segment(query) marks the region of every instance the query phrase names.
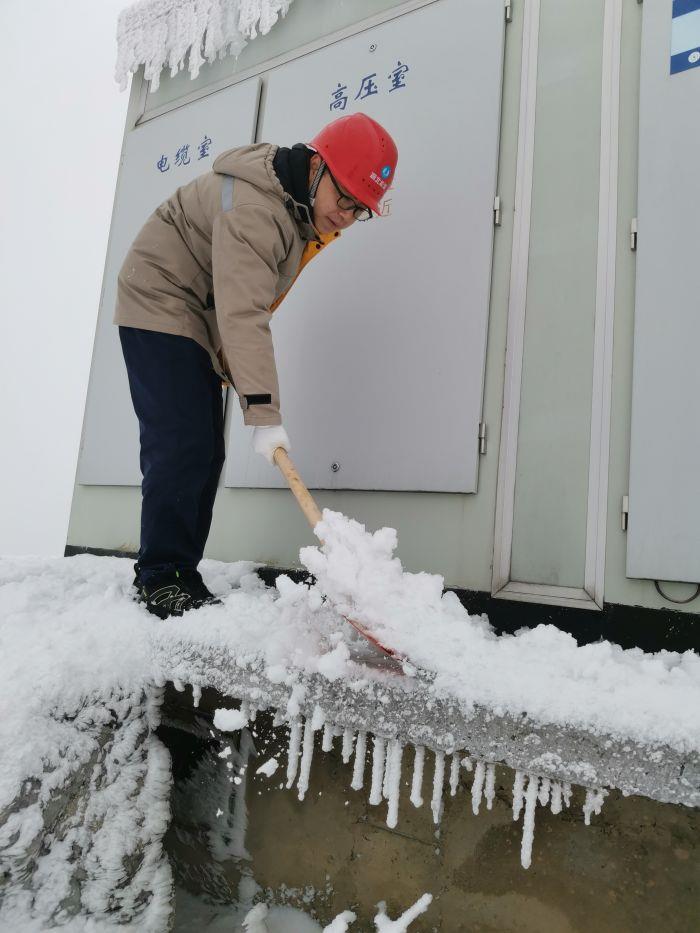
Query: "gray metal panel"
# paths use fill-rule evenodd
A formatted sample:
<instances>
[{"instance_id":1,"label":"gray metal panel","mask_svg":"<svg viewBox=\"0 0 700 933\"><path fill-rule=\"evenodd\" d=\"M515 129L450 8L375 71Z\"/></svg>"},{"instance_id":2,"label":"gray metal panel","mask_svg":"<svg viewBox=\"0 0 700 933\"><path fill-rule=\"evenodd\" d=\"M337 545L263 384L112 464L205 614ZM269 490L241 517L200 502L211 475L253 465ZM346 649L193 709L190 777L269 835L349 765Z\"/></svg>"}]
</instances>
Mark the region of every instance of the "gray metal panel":
<instances>
[{"instance_id":1,"label":"gray metal panel","mask_svg":"<svg viewBox=\"0 0 700 933\"><path fill-rule=\"evenodd\" d=\"M700 124L697 118L700 95L700 68L670 75L671 0L644 4L641 58L638 225L639 241L637 262L627 564L629 577L700 582L700 432L699 428L700 368L697 361L700 344L700 263L698 259L698 231Z\"/></svg>"},{"instance_id":2,"label":"gray metal panel","mask_svg":"<svg viewBox=\"0 0 700 933\"><path fill-rule=\"evenodd\" d=\"M179 187L211 168L215 156L232 146L249 144L253 138L259 99L259 78L254 78L171 112L132 130L125 141L109 244L88 391L78 472L78 483L100 485L141 485L138 422L133 410L117 327L112 323L118 271L133 239L152 210ZM169 168L163 172L156 165L163 155L167 156ZM184 153L177 164L176 156L181 147L189 143L186 165ZM209 147L199 148L205 137L212 141Z\"/></svg>"},{"instance_id":3,"label":"gray metal panel","mask_svg":"<svg viewBox=\"0 0 700 933\"><path fill-rule=\"evenodd\" d=\"M391 215L353 226L306 268L272 320L280 382L283 419L291 438L294 457L307 483L314 488L335 488L472 492L477 488L478 432L482 403L493 237L492 210L496 182L504 27L504 6L492 0L442 0L277 68L269 74L259 140L287 144L311 138L330 118L362 110L386 125L400 146L396 188L390 192ZM252 452L240 417L233 417L225 477L226 486L282 486L278 471ZM409 67L403 88L392 90L389 76L399 61ZM363 78L374 73L378 93L355 101ZM337 85L346 86L346 110L329 110Z\"/></svg>"}]
</instances>

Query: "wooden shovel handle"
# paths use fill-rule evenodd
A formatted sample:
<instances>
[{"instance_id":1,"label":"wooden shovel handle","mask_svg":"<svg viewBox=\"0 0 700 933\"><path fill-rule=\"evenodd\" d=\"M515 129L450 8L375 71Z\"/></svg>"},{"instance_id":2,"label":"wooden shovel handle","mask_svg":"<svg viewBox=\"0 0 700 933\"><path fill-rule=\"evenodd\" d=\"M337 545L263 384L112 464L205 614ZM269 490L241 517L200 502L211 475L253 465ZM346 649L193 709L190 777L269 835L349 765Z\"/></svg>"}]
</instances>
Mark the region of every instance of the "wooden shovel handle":
<instances>
[{"instance_id":1,"label":"wooden shovel handle","mask_svg":"<svg viewBox=\"0 0 700 933\"><path fill-rule=\"evenodd\" d=\"M273 459L285 478L300 506L312 529L323 518L313 498L304 484L295 467L284 448L278 446L273 454Z\"/></svg>"}]
</instances>

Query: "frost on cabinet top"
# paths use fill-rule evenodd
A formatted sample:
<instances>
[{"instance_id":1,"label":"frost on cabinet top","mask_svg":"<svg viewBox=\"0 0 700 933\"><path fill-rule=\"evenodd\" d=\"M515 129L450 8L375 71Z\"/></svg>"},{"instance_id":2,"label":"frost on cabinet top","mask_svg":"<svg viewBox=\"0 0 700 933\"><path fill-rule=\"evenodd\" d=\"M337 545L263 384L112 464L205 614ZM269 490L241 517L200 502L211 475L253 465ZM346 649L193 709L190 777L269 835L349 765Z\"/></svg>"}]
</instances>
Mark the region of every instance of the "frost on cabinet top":
<instances>
[{"instance_id":1,"label":"frost on cabinet top","mask_svg":"<svg viewBox=\"0 0 700 933\"><path fill-rule=\"evenodd\" d=\"M191 77L196 78L204 61L211 62L228 54L238 56L249 40L268 33L280 17L286 14L293 0L138 0L119 14L117 31L118 53L115 76L122 90L126 88L129 75L145 64L145 78L150 81L152 90L158 89L161 69L168 64L172 77L184 67L185 57L189 51L188 69Z\"/></svg>"},{"instance_id":2,"label":"frost on cabinet top","mask_svg":"<svg viewBox=\"0 0 700 933\"><path fill-rule=\"evenodd\" d=\"M350 3L328 1L320 8L316 0L285 0L139 0L120 13L118 24L118 57L115 76L122 90L126 88L129 75L145 65L145 77L150 83L146 110L155 109L196 90L230 78L233 74L287 54L368 19L384 13L401 4L404 0L354 0ZM161 69L168 66L171 73L161 86ZM188 69L184 62L189 51Z\"/></svg>"}]
</instances>

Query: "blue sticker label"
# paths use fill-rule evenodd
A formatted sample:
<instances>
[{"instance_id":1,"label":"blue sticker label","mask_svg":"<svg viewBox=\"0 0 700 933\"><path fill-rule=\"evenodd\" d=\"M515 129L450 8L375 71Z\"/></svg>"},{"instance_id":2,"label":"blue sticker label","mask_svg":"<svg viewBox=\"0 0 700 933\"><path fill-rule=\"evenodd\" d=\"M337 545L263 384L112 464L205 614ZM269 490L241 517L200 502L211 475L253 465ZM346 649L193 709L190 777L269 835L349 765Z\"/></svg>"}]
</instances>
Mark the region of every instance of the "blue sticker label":
<instances>
[{"instance_id":1,"label":"blue sticker label","mask_svg":"<svg viewBox=\"0 0 700 933\"><path fill-rule=\"evenodd\" d=\"M674 74L696 67L700 66L700 0L673 0L670 71Z\"/></svg>"},{"instance_id":2,"label":"blue sticker label","mask_svg":"<svg viewBox=\"0 0 700 933\"><path fill-rule=\"evenodd\" d=\"M381 175L384 179L388 178L391 173L391 168L388 164L381 169Z\"/></svg>"}]
</instances>

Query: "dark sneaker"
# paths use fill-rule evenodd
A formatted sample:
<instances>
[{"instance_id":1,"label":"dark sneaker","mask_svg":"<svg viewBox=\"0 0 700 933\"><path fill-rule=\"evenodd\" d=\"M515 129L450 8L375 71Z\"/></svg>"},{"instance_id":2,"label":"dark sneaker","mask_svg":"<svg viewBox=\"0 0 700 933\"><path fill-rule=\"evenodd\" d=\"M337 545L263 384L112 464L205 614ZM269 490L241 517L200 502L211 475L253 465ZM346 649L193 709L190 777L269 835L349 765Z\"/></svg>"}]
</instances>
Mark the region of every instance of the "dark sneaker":
<instances>
[{"instance_id":1,"label":"dark sneaker","mask_svg":"<svg viewBox=\"0 0 700 933\"><path fill-rule=\"evenodd\" d=\"M200 604L213 605L222 605L222 601L209 591L198 571L190 568L186 568L178 571L180 579L185 581L185 584L195 600L200 601Z\"/></svg>"},{"instance_id":2,"label":"dark sneaker","mask_svg":"<svg viewBox=\"0 0 700 933\"><path fill-rule=\"evenodd\" d=\"M203 605L221 604L206 587L196 571L192 570L166 571L151 577L145 584L138 578L133 582L137 592L137 601L142 602L147 610L162 619L172 616L182 616L187 610L199 608Z\"/></svg>"}]
</instances>

